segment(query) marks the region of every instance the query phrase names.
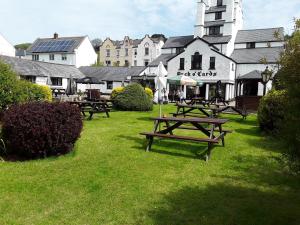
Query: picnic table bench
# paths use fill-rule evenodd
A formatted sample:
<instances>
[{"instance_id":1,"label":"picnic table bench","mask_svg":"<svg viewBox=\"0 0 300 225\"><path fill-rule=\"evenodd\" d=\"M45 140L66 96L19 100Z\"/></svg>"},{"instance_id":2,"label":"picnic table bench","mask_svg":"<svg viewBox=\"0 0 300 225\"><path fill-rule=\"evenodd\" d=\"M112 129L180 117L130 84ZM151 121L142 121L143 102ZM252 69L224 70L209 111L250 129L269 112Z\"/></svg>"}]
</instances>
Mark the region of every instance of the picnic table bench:
<instances>
[{"instance_id":1,"label":"picnic table bench","mask_svg":"<svg viewBox=\"0 0 300 225\"><path fill-rule=\"evenodd\" d=\"M92 120L94 114L101 113L105 113L108 119L110 117L109 112L110 112L110 108L106 101L101 101L97 102L85 101L75 101L73 102L69 102L70 104L78 106L80 109L80 110L84 117L86 116L86 113L89 113L89 120Z\"/></svg>"},{"instance_id":2,"label":"picnic table bench","mask_svg":"<svg viewBox=\"0 0 300 225\"><path fill-rule=\"evenodd\" d=\"M221 113L226 113L227 110L230 110L240 115L245 119L246 119L247 115L247 113L236 108L232 106L226 106L218 105L218 104L206 106L200 105L177 104L177 112L172 114L174 117L181 116L188 117L192 116L193 117L201 115L201 116L210 117L217 117ZM199 112L194 112L197 111Z\"/></svg>"},{"instance_id":3,"label":"picnic table bench","mask_svg":"<svg viewBox=\"0 0 300 225\"><path fill-rule=\"evenodd\" d=\"M223 130L222 125L229 121L226 119L204 118L183 118L168 117L164 118L152 118L154 121L154 128L153 132L143 132L139 134L147 137L148 143L146 151L150 151L155 137L161 138L190 141L195 142L203 143L207 143L208 147L205 156L206 161L210 160L211 153L213 146L221 141L223 146L225 146L225 135L231 131ZM207 137L200 137L184 136L174 135L174 129L184 129L196 131L199 131L198 134L201 133ZM164 129L160 130L161 123L165 124ZM204 124L209 124L209 127L204 127ZM186 126L190 124L192 126ZM218 135L215 134L217 131Z\"/></svg>"}]
</instances>

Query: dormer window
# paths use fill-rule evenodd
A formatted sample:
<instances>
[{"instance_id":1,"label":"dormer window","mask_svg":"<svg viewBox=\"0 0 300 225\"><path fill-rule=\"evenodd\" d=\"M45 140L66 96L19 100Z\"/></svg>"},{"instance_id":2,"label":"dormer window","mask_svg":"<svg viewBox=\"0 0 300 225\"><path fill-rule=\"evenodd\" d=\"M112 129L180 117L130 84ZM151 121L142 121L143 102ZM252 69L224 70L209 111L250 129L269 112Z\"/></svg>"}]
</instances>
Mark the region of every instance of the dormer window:
<instances>
[{"instance_id":1,"label":"dormer window","mask_svg":"<svg viewBox=\"0 0 300 225\"><path fill-rule=\"evenodd\" d=\"M192 65L191 70L201 70L202 68L202 55L199 54L199 52L197 52L193 55L192 56L191 63Z\"/></svg>"},{"instance_id":2,"label":"dormer window","mask_svg":"<svg viewBox=\"0 0 300 225\"><path fill-rule=\"evenodd\" d=\"M254 42L248 42L246 46L247 49L252 49L256 47L256 43Z\"/></svg>"},{"instance_id":3,"label":"dormer window","mask_svg":"<svg viewBox=\"0 0 300 225\"><path fill-rule=\"evenodd\" d=\"M217 6L222 6L223 4L223 0L217 0Z\"/></svg>"}]
</instances>

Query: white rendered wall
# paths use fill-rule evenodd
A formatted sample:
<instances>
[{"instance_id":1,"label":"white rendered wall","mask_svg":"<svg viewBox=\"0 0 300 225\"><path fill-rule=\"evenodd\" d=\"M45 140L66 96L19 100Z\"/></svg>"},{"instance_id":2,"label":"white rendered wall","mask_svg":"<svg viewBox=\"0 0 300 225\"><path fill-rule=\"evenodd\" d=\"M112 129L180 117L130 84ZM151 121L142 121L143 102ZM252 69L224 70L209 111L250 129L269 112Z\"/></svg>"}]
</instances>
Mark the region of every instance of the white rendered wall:
<instances>
[{"instance_id":1,"label":"white rendered wall","mask_svg":"<svg viewBox=\"0 0 300 225\"><path fill-rule=\"evenodd\" d=\"M89 66L95 64L97 61L97 55L88 37L86 37L79 47L77 48L79 49L75 49L76 59L76 67L78 68L82 66Z\"/></svg>"},{"instance_id":2,"label":"white rendered wall","mask_svg":"<svg viewBox=\"0 0 300 225\"><path fill-rule=\"evenodd\" d=\"M50 60L50 53L41 53L36 55L39 55L39 61L43 62L59 64L68 65L75 65L76 63L76 58L75 54L71 53L67 54L61 53L53 53L54 55L54 60ZM26 54L25 59L32 60L32 55L27 55ZM66 60L62 60L62 55L66 55L67 59Z\"/></svg>"},{"instance_id":3,"label":"white rendered wall","mask_svg":"<svg viewBox=\"0 0 300 225\"><path fill-rule=\"evenodd\" d=\"M13 45L11 45L0 33L0 55L11 56L11 57L15 57L15 53L16 51Z\"/></svg>"},{"instance_id":4,"label":"white rendered wall","mask_svg":"<svg viewBox=\"0 0 300 225\"><path fill-rule=\"evenodd\" d=\"M200 71L191 70L191 57L196 53L194 52L199 52L202 57L202 72L205 73L212 71L212 73L217 73L217 76L200 76L199 79L205 82L215 82L219 80L223 82L229 82L234 83L235 75L235 70L232 70L232 66L235 67L235 63L231 60L210 49L210 48L207 44L200 40L196 40L191 44L187 47L185 51L168 62L168 76L176 76L178 72L186 73L189 72L198 72ZM216 57L216 70L210 70L209 67L210 61L210 57ZM180 58L185 58L185 70L180 72L179 68L180 62Z\"/></svg>"},{"instance_id":5,"label":"white rendered wall","mask_svg":"<svg viewBox=\"0 0 300 225\"><path fill-rule=\"evenodd\" d=\"M161 49L164 43L165 42L161 41L158 43L154 43L150 37L149 35L146 35L137 48L136 47L133 51L132 58L133 66L135 59L137 62L137 66L144 66L145 62L145 60L148 60L150 64L150 62L151 62L159 56L161 55L162 49ZM145 50L146 44L149 48L149 55L145 55ZM135 50L136 49L137 53L137 55L134 54Z\"/></svg>"}]
</instances>

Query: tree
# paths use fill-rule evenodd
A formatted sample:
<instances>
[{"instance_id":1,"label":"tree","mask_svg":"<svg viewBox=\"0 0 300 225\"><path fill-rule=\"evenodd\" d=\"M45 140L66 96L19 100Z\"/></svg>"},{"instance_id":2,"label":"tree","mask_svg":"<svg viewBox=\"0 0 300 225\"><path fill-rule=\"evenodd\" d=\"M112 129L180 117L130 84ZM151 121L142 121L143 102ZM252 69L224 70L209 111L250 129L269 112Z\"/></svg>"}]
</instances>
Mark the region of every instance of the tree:
<instances>
[{"instance_id":1,"label":"tree","mask_svg":"<svg viewBox=\"0 0 300 225\"><path fill-rule=\"evenodd\" d=\"M14 48L18 49L27 50L31 45L31 43L22 43L14 46L16 47Z\"/></svg>"},{"instance_id":2,"label":"tree","mask_svg":"<svg viewBox=\"0 0 300 225\"><path fill-rule=\"evenodd\" d=\"M277 75L277 80L282 88L286 90L287 96L286 100L285 113L286 114L285 118L283 131L284 137L288 144L288 151L290 158L294 161L300 162L300 31L300 20L295 20L295 31L290 39L286 42L286 49L285 53L281 56L280 63L280 69ZM299 170L300 168L300 163L299 164Z\"/></svg>"},{"instance_id":3,"label":"tree","mask_svg":"<svg viewBox=\"0 0 300 225\"><path fill-rule=\"evenodd\" d=\"M165 42L167 39L164 34L154 34L150 37L153 38L160 38Z\"/></svg>"}]
</instances>

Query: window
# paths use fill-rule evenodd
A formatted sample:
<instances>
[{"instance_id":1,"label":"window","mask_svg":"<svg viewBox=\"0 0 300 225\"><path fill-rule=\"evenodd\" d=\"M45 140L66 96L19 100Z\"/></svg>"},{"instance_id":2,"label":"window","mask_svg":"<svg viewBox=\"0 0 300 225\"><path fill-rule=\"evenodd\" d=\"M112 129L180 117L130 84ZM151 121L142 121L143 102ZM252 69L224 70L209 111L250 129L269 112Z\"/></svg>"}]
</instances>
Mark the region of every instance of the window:
<instances>
[{"instance_id":1,"label":"window","mask_svg":"<svg viewBox=\"0 0 300 225\"><path fill-rule=\"evenodd\" d=\"M232 63L232 71L235 71L235 65L236 64Z\"/></svg>"},{"instance_id":2,"label":"window","mask_svg":"<svg viewBox=\"0 0 300 225\"><path fill-rule=\"evenodd\" d=\"M129 67L129 61L127 60L125 60L125 67Z\"/></svg>"},{"instance_id":3,"label":"window","mask_svg":"<svg viewBox=\"0 0 300 225\"><path fill-rule=\"evenodd\" d=\"M125 48L125 56L128 56L129 55L129 51L128 48Z\"/></svg>"},{"instance_id":4,"label":"window","mask_svg":"<svg viewBox=\"0 0 300 225\"><path fill-rule=\"evenodd\" d=\"M137 49L134 50L134 55L137 56Z\"/></svg>"},{"instance_id":5,"label":"window","mask_svg":"<svg viewBox=\"0 0 300 225\"><path fill-rule=\"evenodd\" d=\"M50 54L49 56L49 60L52 61L54 61L55 57L55 55L54 54Z\"/></svg>"},{"instance_id":6,"label":"window","mask_svg":"<svg viewBox=\"0 0 300 225\"><path fill-rule=\"evenodd\" d=\"M110 49L106 49L106 57L110 57Z\"/></svg>"},{"instance_id":7,"label":"window","mask_svg":"<svg viewBox=\"0 0 300 225\"><path fill-rule=\"evenodd\" d=\"M256 43L254 42L248 42L246 46L247 49L251 49L256 47Z\"/></svg>"},{"instance_id":8,"label":"window","mask_svg":"<svg viewBox=\"0 0 300 225\"><path fill-rule=\"evenodd\" d=\"M178 54L184 51L184 48L176 48L176 54Z\"/></svg>"},{"instance_id":9,"label":"window","mask_svg":"<svg viewBox=\"0 0 300 225\"><path fill-rule=\"evenodd\" d=\"M222 19L222 12L216 12L215 15L215 20L219 20Z\"/></svg>"},{"instance_id":10,"label":"window","mask_svg":"<svg viewBox=\"0 0 300 225\"><path fill-rule=\"evenodd\" d=\"M35 83L36 83L36 77L34 76L22 76L21 78L30 82Z\"/></svg>"},{"instance_id":11,"label":"window","mask_svg":"<svg viewBox=\"0 0 300 225\"><path fill-rule=\"evenodd\" d=\"M222 27L218 26L211 26L213 27L209 27L209 35L219 35L220 33L220 28Z\"/></svg>"},{"instance_id":12,"label":"window","mask_svg":"<svg viewBox=\"0 0 300 225\"><path fill-rule=\"evenodd\" d=\"M39 55L37 54L33 54L32 56L32 60L35 61L39 61Z\"/></svg>"},{"instance_id":13,"label":"window","mask_svg":"<svg viewBox=\"0 0 300 225\"><path fill-rule=\"evenodd\" d=\"M111 61L107 60L109 61L106 61L106 66L111 66Z\"/></svg>"},{"instance_id":14,"label":"window","mask_svg":"<svg viewBox=\"0 0 300 225\"><path fill-rule=\"evenodd\" d=\"M216 70L215 69L216 58L214 57L210 57L210 68L208 69L212 70Z\"/></svg>"},{"instance_id":15,"label":"window","mask_svg":"<svg viewBox=\"0 0 300 225\"><path fill-rule=\"evenodd\" d=\"M145 66L148 66L149 64L149 60L145 60L144 63Z\"/></svg>"},{"instance_id":16,"label":"window","mask_svg":"<svg viewBox=\"0 0 300 225\"><path fill-rule=\"evenodd\" d=\"M112 90L113 88L113 81L107 81L106 85L107 83L107 90Z\"/></svg>"},{"instance_id":17,"label":"window","mask_svg":"<svg viewBox=\"0 0 300 225\"><path fill-rule=\"evenodd\" d=\"M185 68L185 58L180 58L180 66L179 70L184 70Z\"/></svg>"},{"instance_id":18,"label":"window","mask_svg":"<svg viewBox=\"0 0 300 225\"><path fill-rule=\"evenodd\" d=\"M62 86L62 78L52 77L51 78L52 86Z\"/></svg>"},{"instance_id":19,"label":"window","mask_svg":"<svg viewBox=\"0 0 300 225\"><path fill-rule=\"evenodd\" d=\"M190 69L195 70L201 70L202 68L202 55L199 54L199 52L197 52L193 55L192 56L192 61L191 59L192 63L192 68Z\"/></svg>"},{"instance_id":20,"label":"window","mask_svg":"<svg viewBox=\"0 0 300 225\"><path fill-rule=\"evenodd\" d=\"M117 50L117 58L121 57L120 56L120 50Z\"/></svg>"},{"instance_id":21,"label":"window","mask_svg":"<svg viewBox=\"0 0 300 225\"><path fill-rule=\"evenodd\" d=\"M137 60L134 60L134 66L137 66Z\"/></svg>"},{"instance_id":22,"label":"window","mask_svg":"<svg viewBox=\"0 0 300 225\"><path fill-rule=\"evenodd\" d=\"M67 59L67 55L66 54L62 54L62 61L66 61Z\"/></svg>"},{"instance_id":23,"label":"window","mask_svg":"<svg viewBox=\"0 0 300 225\"><path fill-rule=\"evenodd\" d=\"M223 4L223 0L217 0L217 6L222 6Z\"/></svg>"},{"instance_id":24,"label":"window","mask_svg":"<svg viewBox=\"0 0 300 225\"><path fill-rule=\"evenodd\" d=\"M149 47L146 47L145 50L145 55L148 56L149 54Z\"/></svg>"}]
</instances>

